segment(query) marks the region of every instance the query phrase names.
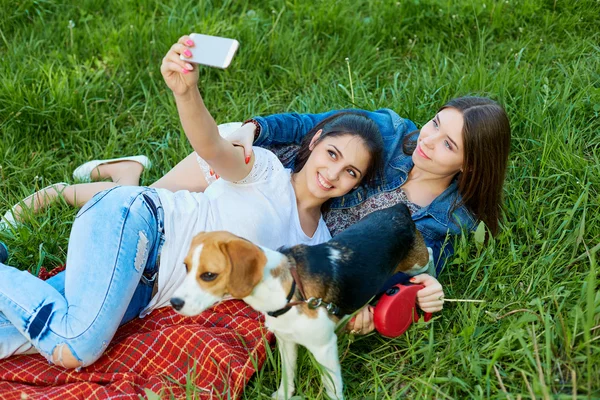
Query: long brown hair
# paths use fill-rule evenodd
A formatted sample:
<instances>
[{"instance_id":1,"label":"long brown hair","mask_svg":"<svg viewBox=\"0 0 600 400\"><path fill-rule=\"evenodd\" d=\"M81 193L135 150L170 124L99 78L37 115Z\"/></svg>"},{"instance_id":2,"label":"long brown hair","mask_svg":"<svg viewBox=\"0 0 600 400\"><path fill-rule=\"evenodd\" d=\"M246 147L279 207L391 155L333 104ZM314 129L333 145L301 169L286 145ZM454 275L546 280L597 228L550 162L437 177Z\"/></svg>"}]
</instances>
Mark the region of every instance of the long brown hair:
<instances>
[{"instance_id":1,"label":"long brown hair","mask_svg":"<svg viewBox=\"0 0 600 400\"><path fill-rule=\"evenodd\" d=\"M502 211L502 193L508 162L508 157L510 150L511 134L510 125L506 112L500 105L491 99L479 97L462 97L451 100L441 107L440 111L447 108L454 108L462 113L464 121L462 136L464 144L464 158L462 172L458 173L457 178L458 191L462 198L460 202L454 205L450 212L463 205L473 213L477 219L484 222L494 236L498 231L500 218ZM412 154L415 148L418 131L406 136L403 143L405 154Z\"/></svg>"}]
</instances>

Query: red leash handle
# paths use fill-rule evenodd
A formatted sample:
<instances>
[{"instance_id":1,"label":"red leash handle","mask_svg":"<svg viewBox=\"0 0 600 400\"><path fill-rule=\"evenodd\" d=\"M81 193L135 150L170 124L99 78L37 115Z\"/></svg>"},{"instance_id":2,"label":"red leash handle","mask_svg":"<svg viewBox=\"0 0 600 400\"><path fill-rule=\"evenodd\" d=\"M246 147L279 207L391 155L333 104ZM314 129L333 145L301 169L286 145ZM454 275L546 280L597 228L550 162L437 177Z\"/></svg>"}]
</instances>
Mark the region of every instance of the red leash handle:
<instances>
[{"instance_id":1,"label":"red leash handle","mask_svg":"<svg viewBox=\"0 0 600 400\"><path fill-rule=\"evenodd\" d=\"M424 322L428 322L430 321L432 317L432 313L426 312L424 314Z\"/></svg>"},{"instance_id":2,"label":"red leash handle","mask_svg":"<svg viewBox=\"0 0 600 400\"><path fill-rule=\"evenodd\" d=\"M375 328L380 334L386 337L393 338L400 336L409 328L412 323L418 321L419 315L417 311L416 300L417 292L425 287L422 285L405 285L397 284L389 289L384 293L375 307L373 316ZM424 321L427 322L432 318L432 313L424 313Z\"/></svg>"}]
</instances>

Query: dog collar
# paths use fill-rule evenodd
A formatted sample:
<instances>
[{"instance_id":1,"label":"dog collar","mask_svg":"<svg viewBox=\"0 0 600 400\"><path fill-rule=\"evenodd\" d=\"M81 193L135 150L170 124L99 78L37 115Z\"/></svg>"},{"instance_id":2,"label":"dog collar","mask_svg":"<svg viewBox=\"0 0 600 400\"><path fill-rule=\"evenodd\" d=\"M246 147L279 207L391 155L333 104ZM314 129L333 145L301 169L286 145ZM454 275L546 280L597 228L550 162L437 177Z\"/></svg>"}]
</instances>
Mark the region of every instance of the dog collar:
<instances>
[{"instance_id":1,"label":"dog collar","mask_svg":"<svg viewBox=\"0 0 600 400\"><path fill-rule=\"evenodd\" d=\"M296 289L296 283L295 279L292 279L292 285L289 293L286 299L288 304L284 307L275 311L271 311L267 313L269 316L273 317L277 317L284 314L291 309L292 305L289 305L292 298Z\"/></svg>"},{"instance_id":2,"label":"dog collar","mask_svg":"<svg viewBox=\"0 0 600 400\"><path fill-rule=\"evenodd\" d=\"M287 297L287 302L286 306L280 309L266 313L270 316L277 317L284 314L292 308L290 307L305 303L306 303L309 309L315 309L322 306L326 308L327 312L332 315L341 316L341 309L333 303L328 303L319 298L312 297L307 299L304 293L299 276L294 265L289 270L292 276L292 284L291 289ZM298 301L290 302L296 290L296 286L298 290L300 299Z\"/></svg>"}]
</instances>

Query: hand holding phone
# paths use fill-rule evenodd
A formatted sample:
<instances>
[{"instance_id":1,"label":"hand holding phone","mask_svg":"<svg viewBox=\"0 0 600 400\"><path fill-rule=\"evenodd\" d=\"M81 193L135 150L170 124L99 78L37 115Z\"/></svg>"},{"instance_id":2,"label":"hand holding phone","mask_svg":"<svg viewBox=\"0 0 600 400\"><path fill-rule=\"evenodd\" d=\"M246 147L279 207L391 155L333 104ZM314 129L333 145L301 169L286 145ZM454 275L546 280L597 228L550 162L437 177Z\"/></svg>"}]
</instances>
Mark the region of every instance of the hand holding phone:
<instances>
[{"instance_id":1,"label":"hand holding phone","mask_svg":"<svg viewBox=\"0 0 600 400\"><path fill-rule=\"evenodd\" d=\"M179 59L189 62L225 69L229 66L235 53L239 46L239 42L233 39L194 33L189 35L195 44L190 49L192 57L186 57L182 54Z\"/></svg>"}]
</instances>

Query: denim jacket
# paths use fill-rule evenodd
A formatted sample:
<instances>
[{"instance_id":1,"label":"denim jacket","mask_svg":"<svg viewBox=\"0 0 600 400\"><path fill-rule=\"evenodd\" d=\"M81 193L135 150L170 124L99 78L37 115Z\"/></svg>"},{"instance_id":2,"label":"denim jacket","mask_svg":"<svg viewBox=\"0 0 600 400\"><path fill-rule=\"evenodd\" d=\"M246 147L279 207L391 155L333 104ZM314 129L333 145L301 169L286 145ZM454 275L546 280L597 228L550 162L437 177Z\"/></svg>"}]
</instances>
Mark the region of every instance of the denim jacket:
<instances>
[{"instance_id":1,"label":"denim jacket","mask_svg":"<svg viewBox=\"0 0 600 400\"><path fill-rule=\"evenodd\" d=\"M356 206L375 193L395 190L404 184L413 165L412 156L404 154L402 147L404 136L418 129L413 122L400 116L390 109L381 109L376 111L354 110L340 110L359 112L371 118L379 127L385 145L384 156L385 168L383 176L376 178L373 184L366 187L361 187L333 201L331 208L347 208ZM472 231L475 227L476 221L473 215L463 205L450 214L450 210L461 200L455 179L449 187L428 206L423 207L412 215L417 228L423 236L426 243L433 251L436 275L440 272L446 258L453 253L452 240L447 240L447 235L459 235L462 229ZM299 144L303 136L320 121L340 111L335 110L318 114L300 114L294 113L276 114L265 117L253 117L261 126L260 134L254 145L265 146L295 143ZM406 276L396 281L404 281Z\"/></svg>"}]
</instances>

